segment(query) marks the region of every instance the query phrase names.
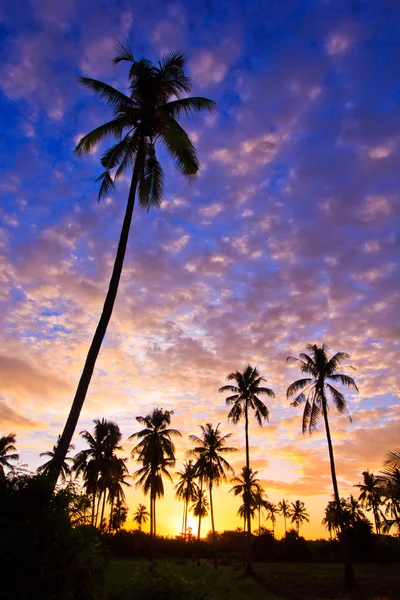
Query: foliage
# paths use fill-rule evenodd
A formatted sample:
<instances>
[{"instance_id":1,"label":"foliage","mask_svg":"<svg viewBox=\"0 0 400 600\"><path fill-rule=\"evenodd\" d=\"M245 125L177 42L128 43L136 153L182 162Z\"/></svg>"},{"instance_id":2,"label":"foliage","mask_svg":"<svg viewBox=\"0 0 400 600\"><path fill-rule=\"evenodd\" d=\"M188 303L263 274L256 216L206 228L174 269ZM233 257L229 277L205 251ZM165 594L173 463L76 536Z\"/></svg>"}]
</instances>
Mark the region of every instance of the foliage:
<instances>
[{"instance_id":1,"label":"foliage","mask_svg":"<svg viewBox=\"0 0 400 600\"><path fill-rule=\"evenodd\" d=\"M200 589L187 581L182 575L179 569L168 564L160 564L155 565L149 572L148 566L142 565L138 566L134 569L126 598L130 600L199 600L207 598L204 588Z\"/></svg>"},{"instance_id":2,"label":"foliage","mask_svg":"<svg viewBox=\"0 0 400 600\"><path fill-rule=\"evenodd\" d=\"M13 573L13 577L3 577L2 582L2 592L5 598L39 598L43 600L52 600L56 598L62 600L85 600L102 597L102 587L105 557L99 537L93 529L83 525L73 526L71 511L75 516L75 523L80 522L72 508L80 503L80 495L75 496L72 486L51 496L51 485L48 480L39 476L18 473L14 476L9 476L1 491L0 534L2 547L8 550L2 554L2 567L4 573Z\"/></svg>"}]
</instances>

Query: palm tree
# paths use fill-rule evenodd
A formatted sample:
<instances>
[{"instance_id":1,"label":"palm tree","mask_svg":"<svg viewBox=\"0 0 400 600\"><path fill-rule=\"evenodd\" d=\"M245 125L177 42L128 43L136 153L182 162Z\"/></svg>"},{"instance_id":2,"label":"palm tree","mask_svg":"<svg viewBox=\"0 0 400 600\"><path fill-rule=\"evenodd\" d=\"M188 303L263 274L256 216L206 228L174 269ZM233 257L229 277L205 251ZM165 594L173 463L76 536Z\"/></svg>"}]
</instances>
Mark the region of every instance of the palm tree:
<instances>
[{"instance_id":1,"label":"palm tree","mask_svg":"<svg viewBox=\"0 0 400 600\"><path fill-rule=\"evenodd\" d=\"M393 527L397 527L398 535L400 535L400 473L399 460L400 454L398 450L387 454L387 459L385 463L385 467L381 472L379 479L381 493L385 500L385 511L383 529L384 533L389 533Z\"/></svg>"},{"instance_id":2,"label":"palm tree","mask_svg":"<svg viewBox=\"0 0 400 600\"><path fill-rule=\"evenodd\" d=\"M268 516L267 518L271 520L272 526L272 530L273 538L275 538L275 532L276 516L279 512L279 508L274 503L268 502L267 512Z\"/></svg>"},{"instance_id":3,"label":"palm tree","mask_svg":"<svg viewBox=\"0 0 400 600\"><path fill-rule=\"evenodd\" d=\"M19 460L19 455L16 451L16 434L11 433L6 436L0 437L0 479L5 479L5 466L12 471L14 468L11 462L15 462Z\"/></svg>"},{"instance_id":4,"label":"palm tree","mask_svg":"<svg viewBox=\"0 0 400 600\"><path fill-rule=\"evenodd\" d=\"M338 513L335 500L329 501L325 509L325 515L321 523L328 529L329 535L332 541L332 532L336 532L339 528L337 516Z\"/></svg>"},{"instance_id":5,"label":"palm tree","mask_svg":"<svg viewBox=\"0 0 400 600\"><path fill-rule=\"evenodd\" d=\"M236 496L242 496L243 503L239 509L238 514L244 518L244 524L248 525L248 515L250 514L252 519L254 518L257 505L257 500L260 493L259 479L255 476L259 473L257 471L253 472L251 468L243 467L242 469L241 476L232 478L231 482L236 484L229 490ZM244 527L244 531L246 531L246 527Z\"/></svg>"},{"instance_id":6,"label":"palm tree","mask_svg":"<svg viewBox=\"0 0 400 600\"><path fill-rule=\"evenodd\" d=\"M300 527L303 522L309 522L309 515L306 510L305 503L299 500L295 500L297 501L291 503L291 507L289 515L291 518L291 523L295 523L298 536L300 532Z\"/></svg>"},{"instance_id":7,"label":"palm tree","mask_svg":"<svg viewBox=\"0 0 400 600\"><path fill-rule=\"evenodd\" d=\"M279 513L283 516L284 520L284 526L285 536L287 529L286 524L286 520L289 516L290 507L289 502L288 502L284 499L278 503L278 507Z\"/></svg>"},{"instance_id":8,"label":"palm tree","mask_svg":"<svg viewBox=\"0 0 400 600\"><path fill-rule=\"evenodd\" d=\"M262 427L263 419L268 419L269 411L265 404L257 397L262 394L266 395L270 397L274 397L274 392L270 389L266 387L262 387L261 383L266 380L260 375L257 369L249 365L242 373L238 371L230 373L227 377L228 381L234 381L237 385L225 385L220 388L218 392L231 392L233 395L226 397L226 404L232 406L227 418L236 424L244 417L245 427L246 469L250 469L248 428L249 424L249 409L253 410L258 424ZM248 544L247 569L251 572L251 518L249 512L247 519L247 534Z\"/></svg>"},{"instance_id":9,"label":"palm tree","mask_svg":"<svg viewBox=\"0 0 400 600\"><path fill-rule=\"evenodd\" d=\"M47 461L37 469L38 474L42 475L46 478L52 478L52 470L54 467L54 456L60 439L59 435L57 443L52 449L54 450L40 453L40 457L49 457L49 460ZM73 463L73 458L67 456L64 461L61 468L60 476L62 483L66 483L72 472L71 466L67 463ZM76 448L71 443L68 449L68 453Z\"/></svg>"},{"instance_id":10,"label":"palm tree","mask_svg":"<svg viewBox=\"0 0 400 600\"><path fill-rule=\"evenodd\" d=\"M122 524L126 519L126 515L124 521L118 521L122 508L125 503L125 494L123 486L128 487L132 485L125 480L129 475L126 463L127 459L119 458L115 457L113 462L110 465L107 475L107 481L106 479L108 494L108 501L110 505L109 522L109 533L111 533L113 518L113 514L115 517L115 522L119 522ZM114 513L114 505L119 508L119 512Z\"/></svg>"},{"instance_id":11,"label":"palm tree","mask_svg":"<svg viewBox=\"0 0 400 600\"><path fill-rule=\"evenodd\" d=\"M368 510L373 510L376 534L380 534L380 526L379 507L381 503L381 495L380 482L378 477L366 470L367 471L362 472L364 482L355 486L360 489L359 499L364 507Z\"/></svg>"},{"instance_id":12,"label":"palm tree","mask_svg":"<svg viewBox=\"0 0 400 600\"><path fill-rule=\"evenodd\" d=\"M193 502L197 499L198 489L195 479L197 476L197 470L194 466L192 461L184 461L183 470L176 473L180 478L175 487L176 491L176 497L184 501L184 505L182 527L182 534L186 542L187 519L189 502Z\"/></svg>"},{"instance_id":13,"label":"palm tree","mask_svg":"<svg viewBox=\"0 0 400 600\"><path fill-rule=\"evenodd\" d=\"M346 511L348 515L349 523L352 526L357 523L361 521L365 521L367 520L365 515L358 500L351 495L346 501Z\"/></svg>"},{"instance_id":14,"label":"palm tree","mask_svg":"<svg viewBox=\"0 0 400 600\"><path fill-rule=\"evenodd\" d=\"M301 353L300 358L288 357L288 361L294 362L300 366L301 373L310 376L298 380L291 384L287 391L287 397L296 396L291 406L296 407L304 403L302 427L303 434L308 428L310 435L314 430L322 413L327 439L334 493L342 537L342 542L346 581L349 586L353 586L355 582L354 573L349 548L346 529L342 523L339 491L337 482L332 443L328 419L328 404L327 395L330 395L336 408L341 414L348 412L346 401L343 395L332 383L338 383L358 391L355 381L348 375L338 372L338 368L344 360L350 358L346 352L338 352L328 359L327 352L328 348L325 344L321 346L308 344L305 349L311 354Z\"/></svg>"},{"instance_id":15,"label":"palm tree","mask_svg":"<svg viewBox=\"0 0 400 600\"><path fill-rule=\"evenodd\" d=\"M109 531L114 530L119 530L126 521L128 514L128 509L121 498L118 499L110 514L110 522Z\"/></svg>"},{"instance_id":16,"label":"palm tree","mask_svg":"<svg viewBox=\"0 0 400 600\"><path fill-rule=\"evenodd\" d=\"M117 293L125 255L136 195L138 194L140 205L147 211L161 204L163 191L163 171L156 155L156 144L162 144L173 159L179 172L190 180L196 176L200 167L194 146L186 132L178 123L179 118L205 109L211 112L215 107L214 101L200 97L180 97L191 91L191 82L184 72L186 60L184 54L178 51L165 55L156 65L145 59L135 60L130 49L118 44L113 62L127 61L130 65L128 77L128 95L107 84L91 78L81 77L80 82L108 103L112 110L113 119L95 129L80 140L75 151L78 156L86 155L96 148L99 142L110 136L118 141L102 155L101 161L104 171L96 181L101 181L99 199L109 194L115 187L115 181L128 172L130 177L130 189L116 257L102 313L92 341L69 415L54 460L55 471L58 475L64 461L82 409L96 362L111 316ZM114 180L111 173L115 170Z\"/></svg>"},{"instance_id":17,"label":"palm tree","mask_svg":"<svg viewBox=\"0 0 400 600\"><path fill-rule=\"evenodd\" d=\"M209 503L206 495L203 490L199 489L197 493L197 498L191 506L189 510L193 512L193 515L199 519L198 524L198 528L197 541L200 542L201 524L201 519L209 515L208 514Z\"/></svg>"},{"instance_id":18,"label":"palm tree","mask_svg":"<svg viewBox=\"0 0 400 600\"><path fill-rule=\"evenodd\" d=\"M227 434L223 436L219 430L219 423L215 429L209 422L204 426L200 426L201 430L201 437L190 435L189 439L197 445L188 454L196 459L195 467L202 483L204 477L208 483L213 540L214 554L214 566L217 567L216 543L212 490L214 486L218 486L223 481L227 481L225 470L233 472L232 468L223 456L238 449L226 446L226 441L233 434Z\"/></svg>"},{"instance_id":19,"label":"palm tree","mask_svg":"<svg viewBox=\"0 0 400 600\"><path fill-rule=\"evenodd\" d=\"M260 486L258 491L255 495L255 499L256 507L258 511L258 534L260 537L261 533L261 510L264 509L268 509L269 504L267 495L265 494L265 490L261 487Z\"/></svg>"},{"instance_id":20,"label":"palm tree","mask_svg":"<svg viewBox=\"0 0 400 600\"><path fill-rule=\"evenodd\" d=\"M84 481L84 485L87 494L92 495L92 511L91 524L95 525L96 498L99 491L96 521L98 516L101 499L107 491L105 481L112 465L115 465L115 451L122 450L120 443L122 435L117 424L105 419L97 420L94 420L95 426L93 436L89 431L85 430L80 433L81 437L85 440L89 447L81 451L75 456L73 468L77 477L82 474Z\"/></svg>"},{"instance_id":21,"label":"palm tree","mask_svg":"<svg viewBox=\"0 0 400 600\"><path fill-rule=\"evenodd\" d=\"M155 408L150 414L144 417L139 416L135 419L146 428L131 435L128 439L136 439L140 440L131 452L132 458L136 458L136 462L144 465L133 474L137 480L136 485L143 488L145 494L150 493L150 534L152 542L152 555L153 553L153 542L156 537L156 499L164 496L163 475L172 481L168 468L175 466L175 447L171 439L172 436L181 436L180 432L174 429L168 428L174 411Z\"/></svg>"},{"instance_id":22,"label":"palm tree","mask_svg":"<svg viewBox=\"0 0 400 600\"><path fill-rule=\"evenodd\" d=\"M133 515L133 520L138 526L139 531L142 531L142 525L147 523L148 521L149 513L147 510L146 506L142 504L139 504L138 507Z\"/></svg>"}]
</instances>

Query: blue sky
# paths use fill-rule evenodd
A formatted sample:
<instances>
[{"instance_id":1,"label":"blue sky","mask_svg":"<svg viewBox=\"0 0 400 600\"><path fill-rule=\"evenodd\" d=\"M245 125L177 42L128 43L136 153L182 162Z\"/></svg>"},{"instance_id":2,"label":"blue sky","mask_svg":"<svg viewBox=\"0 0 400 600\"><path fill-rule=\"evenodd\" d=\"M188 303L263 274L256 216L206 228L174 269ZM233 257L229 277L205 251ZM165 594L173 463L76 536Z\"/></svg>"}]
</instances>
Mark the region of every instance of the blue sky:
<instances>
[{"instance_id":1,"label":"blue sky","mask_svg":"<svg viewBox=\"0 0 400 600\"><path fill-rule=\"evenodd\" d=\"M218 101L215 115L199 115L185 123L199 153L203 171L191 187L177 173L161 149L160 155L165 171L165 202L159 211L135 214L119 297L79 427L90 428L93 417L116 418L127 436L136 429L135 417L158 405L175 409L175 424L187 436L205 421L220 422L242 449L243 431L227 423L223 398L216 392L230 371L256 364L277 395L270 404L271 422L264 429L252 428L254 461L272 499L300 496L317 511L309 532L318 532L322 507L331 492L323 431L310 440L300 437L301 414L289 408L284 389L298 374L284 362L287 355L300 353L307 342L326 342L332 349L350 352L361 394L348 396L353 425L331 413L343 494L349 493L365 468L378 469L386 451L398 445L399 269L400 15L398 2L346 1L196 2L195 6L178 2L53 2L49 0L0 4L1 214L1 382L0 423L4 432L17 431L22 461L37 467L39 452L50 448L62 427L105 294L124 209L128 182L123 180L115 194L98 205L94 180L99 174L101 149L79 161L72 152L81 136L108 118L108 109L77 82L78 75L94 76L124 90L127 68L111 64L115 42L129 43L136 57L156 58L179 47L185 51L194 92ZM179 448L180 458L188 446L186 436ZM242 459L234 459L239 471Z\"/></svg>"}]
</instances>

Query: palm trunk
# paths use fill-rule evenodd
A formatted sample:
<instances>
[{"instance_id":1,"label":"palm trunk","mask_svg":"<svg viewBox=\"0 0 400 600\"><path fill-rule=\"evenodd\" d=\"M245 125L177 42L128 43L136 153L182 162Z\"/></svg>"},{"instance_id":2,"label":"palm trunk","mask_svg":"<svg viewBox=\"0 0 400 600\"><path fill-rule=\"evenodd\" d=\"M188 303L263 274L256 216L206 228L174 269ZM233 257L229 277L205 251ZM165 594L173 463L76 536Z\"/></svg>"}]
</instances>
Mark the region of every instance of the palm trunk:
<instances>
[{"instance_id":1,"label":"palm trunk","mask_svg":"<svg viewBox=\"0 0 400 600\"><path fill-rule=\"evenodd\" d=\"M96 493L96 488L95 486L93 491L92 506L92 510L91 521L91 525L94 526L95 518L95 511Z\"/></svg>"},{"instance_id":2,"label":"palm trunk","mask_svg":"<svg viewBox=\"0 0 400 600\"><path fill-rule=\"evenodd\" d=\"M373 511L375 524L376 534L379 534L380 532L380 522L379 518L378 511L376 504L374 504L373 507Z\"/></svg>"},{"instance_id":3,"label":"palm trunk","mask_svg":"<svg viewBox=\"0 0 400 600\"><path fill-rule=\"evenodd\" d=\"M95 527L97 527L98 522L99 512L102 495L102 493L104 492L100 491L97 503L97 506L95 518Z\"/></svg>"},{"instance_id":4,"label":"palm trunk","mask_svg":"<svg viewBox=\"0 0 400 600\"><path fill-rule=\"evenodd\" d=\"M355 584L355 579L353 567L350 554L347 531L346 527L343 525L342 512L340 503L340 499L336 475L333 450L327 413L326 398L322 392L322 404L323 414L327 438L330 462L332 480L334 492L338 522L342 535L342 544L343 556L345 567L345 577L346 583L349 587L353 587Z\"/></svg>"},{"instance_id":5,"label":"palm trunk","mask_svg":"<svg viewBox=\"0 0 400 600\"><path fill-rule=\"evenodd\" d=\"M111 499L110 507L109 522L108 533L111 534L112 526L112 514L114 502L114 496L112 496Z\"/></svg>"},{"instance_id":6,"label":"palm trunk","mask_svg":"<svg viewBox=\"0 0 400 600\"><path fill-rule=\"evenodd\" d=\"M253 571L252 566L252 550L251 546L252 542L251 537L251 529L250 502L250 496L245 506L246 519L247 523L247 545L246 568L246 574L252 574ZM245 435L246 457L246 468L249 477L250 473L249 444L248 427L248 403L246 398L245 403Z\"/></svg>"},{"instance_id":7,"label":"palm trunk","mask_svg":"<svg viewBox=\"0 0 400 600\"><path fill-rule=\"evenodd\" d=\"M108 290L101 315L90 347L71 408L62 434L56 448L53 460L53 491L59 476L75 431L91 380L97 359L112 313L118 290L119 283L123 266L132 218L137 184L137 172L135 167L132 177L125 215L123 223L116 256Z\"/></svg>"},{"instance_id":8,"label":"palm trunk","mask_svg":"<svg viewBox=\"0 0 400 600\"><path fill-rule=\"evenodd\" d=\"M101 514L100 525L100 531L104 530L103 529L103 523L105 507L107 494L107 490L104 490L103 501Z\"/></svg>"},{"instance_id":9,"label":"palm trunk","mask_svg":"<svg viewBox=\"0 0 400 600\"><path fill-rule=\"evenodd\" d=\"M217 559L216 538L215 532L214 515L213 505L212 492L212 481L210 478L209 483L210 505L211 519L213 538L214 561L214 567L217 568Z\"/></svg>"},{"instance_id":10,"label":"palm trunk","mask_svg":"<svg viewBox=\"0 0 400 600\"><path fill-rule=\"evenodd\" d=\"M284 515L284 523L285 537L286 535L287 530L286 525L286 516L284 513L283 517Z\"/></svg>"},{"instance_id":11,"label":"palm trunk","mask_svg":"<svg viewBox=\"0 0 400 600\"><path fill-rule=\"evenodd\" d=\"M197 565L200 566L200 543L201 525L201 521L202 517L201 512L201 505L200 507L200 511L199 515L198 528L196 551L197 555L196 560L197 558ZM203 477L201 477L200 480L200 498L202 502L203 500Z\"/></svg>"},{"instance_id":12,"label":"palm trunk","mask_svg":"<svg viewBox=\"0 0 400 600\"><path fill-rule=\"evenodd\" d=\"M259 505L258 510L258 535L260 538L261 530L261 505Z\"/></svg>"}]
</instances>

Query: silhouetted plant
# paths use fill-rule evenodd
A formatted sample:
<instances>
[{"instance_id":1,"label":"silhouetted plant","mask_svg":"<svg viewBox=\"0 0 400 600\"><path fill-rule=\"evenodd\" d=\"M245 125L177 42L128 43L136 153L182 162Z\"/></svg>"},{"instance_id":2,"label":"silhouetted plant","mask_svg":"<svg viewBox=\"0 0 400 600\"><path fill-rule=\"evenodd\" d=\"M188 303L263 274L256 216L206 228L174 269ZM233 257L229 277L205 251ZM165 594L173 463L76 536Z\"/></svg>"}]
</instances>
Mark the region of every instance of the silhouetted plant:
<instances>
[{"instance_id":1,"label":"silhouetted plant","mask_svg":"<svg viewBox=\"0 0 400 600\"><path fill-rule=\"evenodd\" d=\"M150 516L145 505L141 504L139 504L137 508L137 509L133 515L133 521L138 525L138 529L141 533L142 529L142 526L148 522L148 517Z\"/></svg>"},{"instance_id":2,"label":"silhouetted plant","mask_svg":"<svg viewBox=\"0 0 400 600\"><path fill-rule=\"evenodd\" d=\"M303 501L297 500L293 503L292 501L289 513L289 515L291 518L291 523L294 523L296 525L296 529L298 536L300 533L300 527L303 522L309 522L309 514L307 513L305 505Z\"/></svg>"},{"instance_id":3,"label":"silhouetted plant","mask_svg":"<svg viewBox=\"0 0 400 600\"><path fill-rule=\"evenodd\" d=\"M49 457L50 460L47 461L37 469L37 473L45 477L50 478L54 477L53 471L54 467L54 458L57 446L61 437L59 435L57 443L53 448L53 450L40 453L40 457ZM74 459L70 457L66 456L66 457L61 467L59 478L60 477L62 483L66 483L67 479L71 477L72 469L69 463L73 463ZM75 445L71 444L68 449L68 453L75 449Z\"/></svg>"},{"instance_id":4,"label":"silhouetted plant","mask_svg":"<svg viewBox=\"0 0 400 600\"><path fill-rule=\"evenodd\" d=\"M278 503L278 508L279 514L283 515L284 523L284 532L286 535L287 528L286 524L286 520L290 515L290 504L284 499Z\"/></svg>"},{"instance_id":5,"label":"silhouetted plant","mask_svg":"<svg viewBox=\"0 0 400 600\"><path fill-rule=\"evenodd\" d=\"M288 360L294 362L299 365L301 373L309 376L298 380L291 384L287 390L287 397L296 396L291 406L296 407L304 403L302 429L303 433L308 429L311 435L321 415L323 416L327 439L334 493L342 535L343 554L345 565L346 582L350 586L354 585L355 581L345 527L343 526L340 505L340 500L328 416L328 403L327 396L330 395L339 413L348 413L346 401L343 395L332 383L338 383L358 391L355 380L347 375L337 371L343 360L348 359L349 355L344 352L338 352L329 359L327 355L328 348L325 344L321 346L309 344L305 347L310 354L300 353L300 358L288 357Z\"/></svg>"},{"instance_id":6,"label":"silhouetted plant","mask_svg":"<svg viewBox=\"0 0 400 600\"><path fill-rule=\"evenodd\" d=\"M0 479L4 479L6 474L5 467L11 471L13 471L14 467L10 462L17 462L19 459L19 455L16 450L16 434L11 433L6 436L0 437Z\"/></svg>"},{"instance_id":7,"label":"silhouetted plant","mask_svg":"<svg viewBox=\"0 0 400 600\"><path fill-rule=\"evenodd\" d=\"M182 536L186 541L187 519L189 502L196 502L198 491L198 487L195 481L197 474L197 470L192 461L190 460L184 463L182 471L176 472L179 476L179 480L175 487L176 493L176 497L184 501L184 506L182 522Z\"/></svg>"},{"instance_id":8,"label":"silhouetted plant","mask_svg":"<svg viewBox=\"0 0 400 600\"><path fill-rule=\"evenodd\" d=\"M381 503L381 491L378 477L366 470L362 473L363 477L363 483L355 486L360 489L359 499L364 507L368 510L372 510L374 518L376 533L379 534L381 525L380 520L379 507Z\"/></svg>"},{"instance_id":9,"label":"silhouetted plant","mask_svg":"<svg viewBox=\"0 0 400 600\"><path fill-rule=\"evenodd\" d=\"M102 313L93 338L73 402L54 460L55 482L68 451L90 383L96 362L113 310L123 266L135 201L137 194L142 208L148 211L153 207L159 207L162 201L164 173L156 155L156 144L162 144L173 159L179 172L190 180L196 176L200 167L194 146L187 134L178 122L178 118L203 110L213 111L215 102L201 97L180 97L191 91L191 82L184 72L186 60L181 50L166 54L156 65L145 59L135 60L130 49L118 44L113 62L127 61L130 65L128 77L129 96L110 85L91 78L81 77L79 82L94 92L110 106L113 116L110 121L98 127L81 139L75 150L78 156L87 155L96 148L101 141L108 137L114 138L117 142L104 152L100 162L105 170L96 181L101 181L99 199L108 195L115 187L115 183L121 176L129 174L130 186L126 210L111 278ZM115 170L114 180L111 174Z\"/></svg>"}]
</instances>

